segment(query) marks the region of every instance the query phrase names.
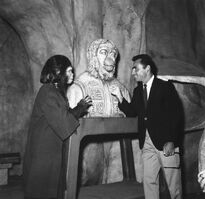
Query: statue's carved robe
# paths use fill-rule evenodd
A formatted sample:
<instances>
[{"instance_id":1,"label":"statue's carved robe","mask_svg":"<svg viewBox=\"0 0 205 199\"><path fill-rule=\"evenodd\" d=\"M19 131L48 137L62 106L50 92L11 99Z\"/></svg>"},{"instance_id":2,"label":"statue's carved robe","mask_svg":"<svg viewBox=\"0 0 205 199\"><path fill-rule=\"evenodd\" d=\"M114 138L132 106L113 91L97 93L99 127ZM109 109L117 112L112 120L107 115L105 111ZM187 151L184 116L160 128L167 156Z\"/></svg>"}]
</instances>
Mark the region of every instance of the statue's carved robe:
<instances>
[{"instance_id":1,"label":"statue's carved robe","mask_svg":"<svg viewBox=\"0 0 205 199\"><path fill-rule=\"evenodd\" d=\"M72 86L68 89L67 95L69 102L71 108L75 107L79 101L87 95L91 96L93 105L89 108L88 113L86 117L125 117L124 113L119 110L118 106L118 102L116 98L111 94L110 89L113 84L119 87L123 95L127 101L130 101L129 91L115 78L109 81L103 81L90 75L88 72L84 72L78 77ZM109 142L102 143L100 139L100 143L90 143L86 145L83 155L82 181L81 183L85 185L91 184L95 184L112 182L121 181L123 177L122 176L122 170L120 150L119 141Z\"/></svg>"},{"instance_id":2,"label":"statue's carved robe","mask_svg":"<svg viewBox=\"0 0 205 199\"><path fill-rule=\"evenodd\" d=\"M89 110L87 117L121 117L125 114L121 112L118 107L118 102L116 98L117 97L112 96L110 90L111 85L115 85L120 88L121 92L122 92L124 97L130 102L130 98L128 90L119 82L116 78L110 81L103 81L94 77L93 77L87 72L86 72L81 75L78 78L71 87L68 92L68 97L71 108L72 107L76 106L79 101L84 97L88 95L92 98L93 106L90 107Z\"/></svg>"}]
</instances>

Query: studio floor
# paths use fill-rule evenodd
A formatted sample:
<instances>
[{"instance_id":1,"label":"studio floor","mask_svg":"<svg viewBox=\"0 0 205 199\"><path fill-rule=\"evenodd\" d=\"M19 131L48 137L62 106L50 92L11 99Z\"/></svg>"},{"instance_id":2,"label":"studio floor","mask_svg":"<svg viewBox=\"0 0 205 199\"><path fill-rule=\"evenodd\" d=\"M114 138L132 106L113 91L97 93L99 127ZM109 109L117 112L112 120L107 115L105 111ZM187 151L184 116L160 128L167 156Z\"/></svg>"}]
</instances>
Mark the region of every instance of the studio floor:
<instances>
[{"instance_id":1,"label":"studio floor","mask_svg":"<svg viewBox=\"0 0 205 199\"><path fill-rule=\"evenodd\" d=\"M6 185L0 186L0 199L21 199L25 198L23 196L22 181L22 177L16 176L11 176L13 177L9 177L9 180L8 185Z\"/></svg>"},{"instance_id":2,"label":"studio floor","mask_svg":"<svg viewBox=\"0 0 205 199\"><path fill-rule=\"evenodd\" d=\"M22 177L17 176L13 176L9 178L9 181L8 185L0 186L0 199L21 199L25 198L23 196L22 181ZM205 194L203 193L193 193L191 194L187 195L182 199L205 199Z\"/></svg>"}]
</instances>

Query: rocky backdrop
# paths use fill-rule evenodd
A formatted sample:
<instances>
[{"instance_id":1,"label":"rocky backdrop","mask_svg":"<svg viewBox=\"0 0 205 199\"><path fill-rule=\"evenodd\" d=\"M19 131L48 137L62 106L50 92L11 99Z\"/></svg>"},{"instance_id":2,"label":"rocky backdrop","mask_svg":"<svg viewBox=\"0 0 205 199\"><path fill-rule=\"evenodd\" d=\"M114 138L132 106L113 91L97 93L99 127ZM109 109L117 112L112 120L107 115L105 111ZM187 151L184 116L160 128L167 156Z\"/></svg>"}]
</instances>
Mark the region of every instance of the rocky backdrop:
<instances>
[{"instance_id":1,"label":"rocky backdrop","mask_svg":"<svg viewBox=\"0 0 205 199\"><path fill-rule=\"evenodd\" d=\"M35 96L40 86L39 77L44 63L52 54L63 54L69 57L75 67L77 76L86 69L86 50L89 43L98 38L109 38L119 47L120 57L118 68L117 77L132 93L134 85L131 75L132 56L141 53L148 53L153 57L159 68L159 75L165 79L172 79L182 100L185 112L185 130L183 162L184 181L186 192L199 190L197 179L197 163L198 145L205 123L205 25L205 0L199 0L97 0L0 0L0 7L0 121L0 153L7 152L20 152L23 157L29 119ZM15 168L13 172L20 175L22 174L21 164Z\"/></svg>"}]
</instances>

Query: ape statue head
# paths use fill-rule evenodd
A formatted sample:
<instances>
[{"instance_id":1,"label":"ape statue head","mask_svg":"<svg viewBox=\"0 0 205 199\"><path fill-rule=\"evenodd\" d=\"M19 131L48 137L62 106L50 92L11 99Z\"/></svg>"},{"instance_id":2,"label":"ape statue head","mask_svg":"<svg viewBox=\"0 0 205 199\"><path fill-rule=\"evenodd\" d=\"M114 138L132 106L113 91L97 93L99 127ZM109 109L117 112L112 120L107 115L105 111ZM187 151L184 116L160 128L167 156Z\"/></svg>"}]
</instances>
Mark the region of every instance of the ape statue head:
<instances>
[{"instance_id":1,"label":"ape statue head","mask_svg":"<svg viewBox=\"0 0 205 199\"><path fill-rule=\"evenodd\" d=\"M104 80L110 80L114 78L115 69L116 65L116 61L118 54L118 50L112 41L105 39L98 39L94 41L93 41L88 48L87 53L88 65L87 69L90 74L95 77Z\"/></svg>"}]
</instances>

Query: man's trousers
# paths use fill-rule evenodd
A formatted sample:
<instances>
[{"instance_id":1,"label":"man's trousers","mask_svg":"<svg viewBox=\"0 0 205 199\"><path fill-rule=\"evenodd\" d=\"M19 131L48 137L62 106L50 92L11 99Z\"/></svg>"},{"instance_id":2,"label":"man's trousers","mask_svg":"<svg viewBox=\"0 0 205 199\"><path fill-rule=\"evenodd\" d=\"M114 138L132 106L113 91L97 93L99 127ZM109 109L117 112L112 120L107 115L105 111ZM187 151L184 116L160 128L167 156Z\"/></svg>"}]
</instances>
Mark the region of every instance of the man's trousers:
<instances>
[{"instance_id":1,"label":"man's trousers","mask_svg":"<svg viewBox=\"0 0 205 199\"><path fill-rule=\"evenodd\" d=\"M182 197L181 176L180 161L179 150L177 147L175 150L175 154L172 156L167 156L169 157L164 156L163 151L160 151L156 149L152 142L148 133L147 131L144 146L142 150L142 156L144 169L143 182L145 195L145 199L159 199L159 174L160 168L162 169L166 183L170 193L171 198L174 199L181 199Z\"/></svg>"}]
</instances>

